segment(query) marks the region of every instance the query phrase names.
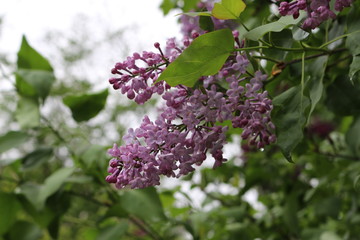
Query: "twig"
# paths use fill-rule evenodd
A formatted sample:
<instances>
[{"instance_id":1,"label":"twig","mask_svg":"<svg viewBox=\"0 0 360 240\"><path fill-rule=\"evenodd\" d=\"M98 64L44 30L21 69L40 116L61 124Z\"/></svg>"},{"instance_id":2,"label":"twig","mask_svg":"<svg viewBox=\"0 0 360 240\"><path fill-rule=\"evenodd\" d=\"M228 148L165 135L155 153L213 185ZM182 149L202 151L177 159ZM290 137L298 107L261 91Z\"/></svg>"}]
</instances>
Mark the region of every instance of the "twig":
<instances>
[{"instance_id":1,"label":"twig","mask_svg":"<svg viewBox=\"0 0 360 240\"><path fill-rule=\"evenodd\" d=\"M346 155L338 154L327 153L321 152L317 152L317 154L333 158L340 158L350 160L360 161L360 157Z\"/></svg>"}]
</instances>

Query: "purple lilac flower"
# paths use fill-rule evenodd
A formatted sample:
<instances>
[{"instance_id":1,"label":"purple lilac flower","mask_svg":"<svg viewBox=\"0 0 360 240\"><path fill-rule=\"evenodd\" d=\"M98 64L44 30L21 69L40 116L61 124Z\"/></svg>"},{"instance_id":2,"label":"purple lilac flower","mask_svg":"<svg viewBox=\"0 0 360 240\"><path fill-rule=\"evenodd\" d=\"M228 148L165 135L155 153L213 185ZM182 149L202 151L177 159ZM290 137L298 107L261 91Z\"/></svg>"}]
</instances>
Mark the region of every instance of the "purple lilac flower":
<instances>
[{"instance_id":1,"label":"purple lilac flower","mask_svg":"<svg viewBox=\"0 0 360 240\"><path fill-rule=\"evenodd\" d=\"M338 11L342 11L344 7L350 7L353 1L354 0L336 0L335 3L335 10Z\"/></svg>"},{"instance_id":2,"label":"purple lilac flower","mask_svg":"<svg viewBox=\"0 0 360 240\"><path fill-rule=\"evenodd\" d=\"M329 19L335 19L336 15L330 8L329 4L330 0L312 0L308 1L304 0L297 0L292 2L282 1L279 6L279 13L284 16L287 15L293 15L294 18L298 18L300 10L306 10L308 15L306 20L304 22L302 27L306 29L313 29L319 26L323 22ZM342 11L344 7L348 7L352 4L353 0L336 0L335 5L335 11Z\"/></svg>"},{"instance_id":3,"label":"purple lilac flower","mask_svg":"<svg viewBox=\"0 0 360 240\"><path fill-rule=\"evenodd\" d=\"M172 88L164 82L154 83L162 72L170 62L174 61L199 33L192 30L191 36L186 35L181 45L173 38L169 39L163 52L158 43L153 44L160 53L146 52L140 54L136 53L125 61L121 63L117 63L111 73L119 75L109 80L115 89L119 89L130 98L141 104L151 98L152 94L156 93L160 94L165 102L157 119L153 122L145 115L139 128L129 129L127 134L123 136L124 145L119 147L116 143L108 152L112 157L109 163L107 182L114 183L117 188L121 189L126 187L135 188L142 188L160 184L160 176L179 177L187 174L195 170L195 166L200 166L209 154L214 158L214 169L226 161L223 155L223 147L226 142L226 133L229 127L217 125L225 121L231 121L234 128L243 128L242 138L246 140L252 145L261 148L275 141L274 126L270 118L272 103L263 89L263 82L267 77L258 70L252 78L246 77L246 70L249 64L247 57L239 52L229 57L222 68L216 75L200 77L201 86L197 88L191 88L180 85ZM233 31L237 48L243 47L238 38L238 32ZM227 84L227 88L221 87L220 82Z\"/></svg>"},{"instance_id":4,"label":"purple lilac flower","mask_svg":"<svg viewBox=\"0 0 360 240\"><path fill-rule=\"evenodd\" d=\"M163 72L167 65L176 59L186 47L190 45L192 39L187 37L183 39L182 45L176 42L175 38L168 39L165 49L167 50L163 53L158 42L153 45L159 50L159 53L149 52L135 53L122 62L116 63L114 68L110 72L118 76L108 80L115 90L120 89L122 94L126 94L129 99L133 99L137 104L142 104L151 98L154 93L161 95L166 90L171 87L163 81L155 83L161 73Z\"/></svg>"},{"instance_id":5,"label":"purple lilac flower","mask_svg":"<svg viewBox=\"0 0 360 240\"><path fill-rule=\"evenodd\" d=\"M242 137L248 140L250 144L261 148L275 141L274 126L270 120L270 113L272 109L272 102L267 96L267 92L262 92L262 82L266 79L266 75L256 72L254 77L244 84L248 80L243 75L249 62L244 55L236 54L230 58L218 74L203 78L204 83L207 82L203 89L199 88L194 89L179 85L165 92L162 97L165 102L162 112L154 123L146 115L138 129L130 129L123 139L126 145L119 147L115 145L108 153L114 158L110 161L109 176L105 179L111 183L115 183L117 188L142 188L159 184L160 175L171 177L179 177L187 174L195 170L195 166L201 165L209 153L214 159L214 168L219 166L227 160L223 157L223 147L226 142L226 135L227 127L220 126L216 123L230 120L235 128L240 127L244 129ZM224 91L218 87L218 82L225 78L229 85L228 90Z\"/></svg>"}]
</instances>

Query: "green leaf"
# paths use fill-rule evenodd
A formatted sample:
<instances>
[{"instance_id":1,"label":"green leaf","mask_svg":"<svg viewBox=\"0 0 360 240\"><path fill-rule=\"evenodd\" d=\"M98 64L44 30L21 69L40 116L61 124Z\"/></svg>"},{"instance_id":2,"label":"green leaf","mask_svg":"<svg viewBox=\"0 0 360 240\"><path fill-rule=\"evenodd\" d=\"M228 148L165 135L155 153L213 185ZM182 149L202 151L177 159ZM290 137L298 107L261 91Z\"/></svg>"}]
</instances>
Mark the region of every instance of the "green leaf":
<instances>
[{"instance_id":1,"label":"green leaf","mask_svg":"<svg viewBox=\"0 0 360 240\"><path fill-rule=\"evenodd\" d=\"M212 17L204 16L200 16L199 20L199 24L200 28L204 30L204 31L208 31L209 32L214 31L214 24L211 18Z\"/></svg>"},{"instance_id":2,"label":"green leaf","mask_svg":"<svg viewBox=\"0 0 360 240\"><path fill-rule=\"evenodd\" d=\"M18 146L24 143L28 140L30 136L27 133L18 131L9 131L4 135L0 137L0 153L4 152L10 149Z\"/></svg>"},{"instance_id":3,"label":"green leaf","mask_svg":"<svg viewBox=\"0 0 360 240\"><path fill-rule=\"evenodd\" d=\"M360 56L353 56L353 58L352 62L350 66L349 74L350 80L353 84L355 81L355 79L360 79L359 75L360 67ZM360 35L359 36L360 38Z\"/></svg>"},{"instance_id":4,"label":"green leaf","mask_svg":"<svg viewBox=\"0 0 360 240\"><path fill-rule=\"evenodd\" d=\"M294 87L289 89L273 99L274 109L272 113L272 119L276 127L277 139L277 143L287 160L291 162L292 160L291 153L295 148L301 141L303 137L303 129L306 123L307 119L307 110L310 105L310 102L309 98L303 95L301 85Z\"/></svg>"},{"instance_id":5,"label":"green leaf","mask_svg":"<svg viewBox=\"0 0 360 240\"><path fill-rule=\"evenodd\" d=\"M42 204L44 204L47 198L53 194L65 183L69 176L73 173L75 169L73 168L61 168L55 172L47 178L42 186L41 186L39 194L39 200L40 200Z\"/></svg>"},{"instance_id":6,"label":"green leaf","mask_svg":"<svg viewBox=\"0 0 360 240\"><path fill-rule=\"evenodd\" d=\"M297 19L295 19L291 16L287 16L281 17L278 21L260 26L252 30L245 34L245 38L255 41L259 40L262 36L269 32L280 32L286 28L290 26L298 24L302 19L302 18L306 16L306 13L302 11Z\"/></svg>"},{"instance_id":7,"label":"green leaf","mask_svg":"<svg viewBox=\"0 0 360 240\"><path fill-rule=\"evenodd\" d=\"M204 16L208 16L208 17L212 16L211 12L206 11L204 12L186 12L178 14L176 15L186 15L191 17Z\"/></svg>"},{"instance_id":8,"label":"green leaf","mask_svg":"<svg viewBox=\"0 0 360 240\"><path fill-rule=\"evenodd\" d=\"M20 126L24 129L29 128L34 128L39 126L40 124L40 112L38 102L32 98L24 97L20 96L19 101L18 99L17 107L15 113L15 117Z\"/></svg>"},{"instance_id":9,"label":"green leaf","mask_svg":"<svg viewBox=\"0 0 360 240\"><path fill-rule=\"evenodd\" d=\"M311 102L311 108L309 113L308 118L309 119L317 104L320 100L323 94L324 84L323 86L323 81L327 64L328 58L328 56L323 56L318 58L314 61L308 64L307 65L308 68L306 72L310 75L310 79L308 81L306 85L309 90L309 95Z\"/></svg>"},{"instance_id":10,"label":"green leaf","mask_svg":"<svg viewBox=\"0 0 360 240\"><path fill-rule=\"evenodd\" d=\"M360 114L360 109L354 106L360 106L360 83L355 82L352 84L350 80L345 76L339 75L335 80L327 89L326 96L327 96L326 103L329 109L333 111L335 114L343 116L355 115Z\"/></svg>"},{"instance_id":11,"label":"green leaf","mask_svg":"<svg viewBox=\"0 0 360 240\"><path fill-rule=\"evenodd\" d=\"M85 163L86 167L90 168L95 165L95 163L100 163L101 166L101 162L107 160L106 149L104 146L98 145L91 145L83 152L81 156L81 160ZM98 166L100 164L96 165Z\"/></svg>"},{"instance_id":12,"label":"green leaf","mask_svg":"<svg viewBox=\"0 0 360 240\"><path fill-rule=\"evenodd\" d=\"M35 99L40 98L44 101L49 94L52 86L55 80L55 76L54 76L53 72L41 70L37 70L19 69L16 73L16 87L18 92L21 96L30 97L34 97Z\"/></svg>"},{"instance_id":13,"label":"green leaf","mask_svg":"<svg viewBox=\"0 0 360 240\"><path fill-rule=\"evenodd\" d=\"M21 192L33 205L38 211L43 210L45 205L46 200L53 194L58 191L63 184L67 181L68 177L72 174L75 169L73 168L63 168L58 170L48 177L45 181L43 185L38 185L30 183L26 183L20 186Z\"/></svg>"},{"instance_id":14,"label":"green leaf","mask_svg":"<svg viewBox=\"0 0 360 240\"><path fill-rule=\"evenodd\" d=\"M122 203L121 202L113 205L109 208L104 217L108 218L109 217L115 216L116 217L124 218L128 217L128 214L126 210L122 207Z\"/></svg>"},{"instance_id":15,"label":"green leaf","mask_svg":"<svg viewBox=\"0 0 360 240\"><path fill-rule=\"evenodd\" d=\"M8 229L12 226L16 219L18 210L20 210L21 207L15 195L13 194L8 193L0 192L0 236L4 233L8 231Z\"/></svg>"},{"instance_id":16,"label":"green leaf","mask_svg":"<svg viewBox=\"0 0 360 240\"><path fill-rule=\"evenodd\" d=\"M340 197L334 196L329 196L326 198L321 198L314 206L314 211L315 215L319 216L330 217L334 219L338 219L338 216L341 210L342 203L342 199Z\"/></svg>"},{"instance_id":17,"label":"green leaf","mask_svg":"<svg viewBox=\"0 0 360 240\"><path fill-rule=\"evenodd\" d=\"M53 149L51 148L39 148L23 157L21 160L23 169L31 169L36 167L42 164L43 163L48 162L53 156Z\"/></svg>"},{"instance_id":18,"label":"green leaf","mask_svg":"<svg viewBox=\"0 0 360 240\"><path fill-rule=\"evenodd\" d=\"M357 117L354 121L347 133L346 136L346 141L349 146L351 150L355 156L360 156L360 137L359 139L360 131L360 117Z\"/></svg>"},{"instance_id":19,"label":"green leaf","mask_svg":"<svg viewBox=\"0 0 360 240\"><path fill-rule=\"evenodd\" d=\"M320 240L339 240L343 239L334 232L330 231L326 231L322 233L320 237Z\"/></svg>"},{"instance_id":20,"label":"green leaf","mask_svg":"<svg viewBox=\"0 0 360 240\"><path fill-rule=\"evenodd\" d=\"M23 36L21 46L19 51L17 55L18 55L17 64L18 69L22 69L41 70L53 72L53 69L47 59L45 58L29 45L25 36Z\"/></svg>"},{"instance_id":21,"label":"green leaf","mask_svg":"<svg viewBox=\"0 0 360 240\"><path fill-rule=\"evenodd\" d=\"M244 2L241 0L222 0L221 3L216 3L214 4L214 8L212 10L212 15L216 18L225 20L230 19L237 19L244 10L246 6Z\"/></svg>"},{"instance_id":22,"label":"green leaf","mask_svg":"<svg viewBox=\"0 0 360 240\"><path fill-rule=\"evenodd\" d=\"M71 110L73 118L78 122L85 121L86 121L94 117L105 107L106 101L108 95L108 91L106 88L105 90L97 93L72 96L68 96L63 99L64 104L68 106Z\"/></svg>"},{"instance_id":23,"label":"green leaf","mask_svg":"<svg viewBox=\"0 0 360 240\"><path fill-rule=\"evenodd\" d=\"M176 1L172 0L163 0L160 6L161 10L162 9L164 16L168 14L170 11L171 10L176 7Z\"/></svg>"},{"instance_id":24,"label":"green leaf","mask_svg":"<svg viewBox=\"0 0 360 240\"><path fill-rule=\"evenodd\" d=\"M294 192L293 192L286 197L286 202L283 211L284 211L283 216L284 221L287 227L292 233L297 234L299 233L299 226L297 214L299 206L298 208L298 205L297 194Z\"/></svg>"},{"instance_id":25,"label":"green leaf","mask_svg":"<svg viewBox=\"0 0 360 240\"><path fill-rule=\"evenodd\" d=\"M351 81L354 83L354 78L360 70L360 41L359 43L360 36L360 32L356 32L356 33L349 35L346 39L346 47L349 48L350 52L353 56L353 58L352 62L350 66L349 76ZM347 19L347 24L348 32L351 33L360 30L360 20L358 16L358 12L354 7L351 12L348 14Z\"/></svg>"},{"instance_id":26,"label":"green leaf","mask_svg":"<svg viewBox=\"0 0 360 240\"><path fill-rule=\"evenodd\" d=\"M46 228L56 215L48 206L45 206L43 210L38 211L34 206L34 204L29 201L26 197L20 196L20 200L22 207L26 212L29 216L31 216L35 223L39 225L42 228ZM38 189L35 184L35 192L38 193Z\"/></svg>"},{"instance_id":27,"label":"green leaf","mask_svg":"<svg viewBox=\"0 0 360 240\"><path fill-rule=\"evenodd\" d=\"M149 188L126 191L121 198L121 203L123 208L130 214L132 214L142 219L150 221L157 221L166 219L160 199L158 194L154 187L147 187Z\"/></svg>"},{"instance_id":28,"label":"green leaf","mask_svg":"<svg viewBox=\"0 0 360 240\"><path fill-rule=\"evenodd\" d=\"M353 32L360 30L360 20L358 14L360 13L354 7L351 12L347 15L347 29L348 33L352 33L353 33L354 34L349 35L346 40L346 47L349 48L351 54L356 55L360 54L360 43L358 40L360 37L360 32L358 32L354 33Z\"/></svg>"},{"instance_id":29,"label":"green leaf","mask_svg":"<svg viewBox=\"0 0 360 240\"><path fill-rule=\"evenodd\" d=\"M121 238L127 231L129 226L127 222L125 221L123 221L119 223L105 228L100 230L100 234L97 236L96 240L108 240L121 239Z\"/></svg>"},{"instance_id":30,"label":"green leaf","mask_svg":"<svg viewBox=\"0 0 360 240\"><path fill-rule=\"evenodd\" d=\"M306 31L305 31L299 27L295 26L292 29L293 39L297 41L301 41L307 39L309 37L310 33Z\"/></svg>"},{"instance_id":31,"label":"green leaf","mask_svg":"<svg viewBox=\"0 0 360 240\"><path fill-rule=\"evenodd\" d=\"M215 75L219 71L234 48L234 39L230 29L223 29L202 35L195 39L189 47L183 51L183 53L173 62L172 62L160 76L158 81L164 80L171 86L175 86L180 84L191 87L196 83L201 76Z\"/></svg>"},{"instance_id":32,"label":"green leaf","mask_svg":"<svg viewBox=\"0 0 360 240\"><path fill-rule=\"evenodd\" d=\"M200 0L185 0L187 1L182 1L184 2L183 11L189 11L195 9L197 4Z\"/></svg>"},{"instance_id":33,"label":"green leaf","mask_svg":"<svg viewBox=\"0 0 360 240\"><path fill-rule=\"evenodd\" d=\"M41 229L35 224L27 221L21 220L19 220L14 224L9 233L9 240L36 240L40 239L43 234Z\"/></svg>"},{"instance_id":34,"label":"green leaf","mask_svg":"<svg viewBox=\"0 0 360 240\"><path fill-rule=\"evenodd\" d=\"M42 210L40 205L39 204L39 194L41 186L40 185L29 182L26 182L20 186L20 193L24 195L28 201L32 204L34 208L38 211Z\"/></svg>"}]
</instances>

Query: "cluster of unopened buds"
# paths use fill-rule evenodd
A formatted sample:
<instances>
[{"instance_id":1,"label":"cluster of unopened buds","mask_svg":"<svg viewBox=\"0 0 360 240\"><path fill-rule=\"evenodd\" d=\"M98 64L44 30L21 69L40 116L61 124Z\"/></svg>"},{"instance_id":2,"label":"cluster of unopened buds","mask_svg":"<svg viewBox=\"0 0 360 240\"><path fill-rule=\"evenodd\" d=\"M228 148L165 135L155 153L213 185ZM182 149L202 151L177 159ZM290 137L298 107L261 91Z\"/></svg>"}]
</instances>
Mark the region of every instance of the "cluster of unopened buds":
<instances>
[{"instance_id":1,"label":"cluster of unopened buds","mask_svg":"<svg viewBox=\"0 0 360 240\"><path fill-rule=\"evenodd\" d=\"M302 26L305 29L313 29L319 26L323 22L329 19L335 19L336 15L330 8L330 0L297 0L289 2L288 1L278 0L280 2L279 9L279 13L284 16L287 15L292 15L295 19L299 17L299 11L303 10L307 11L307 17ZM336 0L334 7L336 11L342 11L344 7L348 7L352 4L353 0Z\"/></svg>"},{"instance_id":2,"label":"cluster of unopened buds","mask_svg":"<svg viewBox=\"0 0 360 240\"><path fill-rule=\"evenodd\" d=\"M272 103L263 89L263 82L267 77L259 71L252 76L245 74L249 62L246 56L237 52L230 57L219 72L213 76L205 76L200 79L197 87L191 88L181 85L172 88L164 82L155 82L161 73L199 34L194 31L191 38L185 37L180 46L173 38L168 40L164 51L157 42L153 45L158 49L158 53L149 52L137 53L122 63L117 63L112 71L117 77L109 80L115 89L120 89L123 94L141 104L148 100L155 93L162 95L165 105L157 119L153 122L145 115L140 128L130 129L123 139L125 145L119 146L115 144L108 152L113 157L109 165L109 174L106 179L110 183L114 183L117 188L123 188L128 186L132 188L142 188L159 184L160 176L179 177L194 171L194 165L201 165L209 154L215 159L214 167L220 166L226 160L223 156L223 147L226 142L226 134L228 127L224 122L231 122L232 128L243 128L242 138L247 140L250 144L260 149L275 141L274 126L270 118ZM238 44L238 32L234 32L234 36Z\"/></svg>"}]
</instances>

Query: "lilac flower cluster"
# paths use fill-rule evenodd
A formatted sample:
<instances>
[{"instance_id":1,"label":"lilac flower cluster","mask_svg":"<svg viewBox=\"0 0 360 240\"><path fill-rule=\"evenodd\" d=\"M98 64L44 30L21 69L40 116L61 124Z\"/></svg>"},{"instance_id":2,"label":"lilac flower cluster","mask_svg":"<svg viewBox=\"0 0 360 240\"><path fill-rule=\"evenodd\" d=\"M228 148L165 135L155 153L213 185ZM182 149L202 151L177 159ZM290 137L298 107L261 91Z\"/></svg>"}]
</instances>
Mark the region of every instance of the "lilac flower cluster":
<instances>
[{"instance_id":1,"label":"lilac flower cluster","mask_svg":"<svg viewBox=\"0 0 360 240\"><path fill-rule=\"evenodd\" d=\"M126 94L129 99L133 99L137 104L142 104L151 98L154 93L163 94L165 90L170 88L170 86L164 82L159 82L155 83L158 77L170 62L171 62L191 43L192 39L188 38L184 38L183 42L183 46L178 46L174 38L172 38L167 41L165 54L162 51L158 42L153 45L159 50L159 53L149 52L135 53L131 56L127 57L125 61L116 63L111 72L119 76L112 78L108 80L115 90L120 89L122 94Z\"/></svg>"},{"instance_id":2,"label":"lilac flower cluster","mask_svg":"<svg viewBox=\"0 0 360 240\"><path fill-rule=\"evenodd\" d=\"M214 168L219 166L227 160L223 157L223 147L226 142L226 133L230 124L234 128L243 128L241 137L254 147L260 149L269 144L275 142L274 127L270 117L272 103L263 89L263 82L267 77L258 70L253 76L245 71L250 62L246 56L238 52L230 56L220 71L216 75L200 77L197 88L191 88L181 85L172 88L164 82L155 83L158 77L171 62L175 60L192 41L196 37L205 32L198 27L198 19L183 15L181 19L183 26L182 30L185 37L180 45L173 37L167 41L164 51L160 48L160 44L155 43L158 53L151 52L135 53L125 61L117 64L111 71L118 76L109 80L114 89L118 89L130 99L135 100L138 104L142 104L152 97L154 93L161 94L165 104L156 120L152 122L146 115L143 119L141 126L135 129L129 129L127 134L123 138L125 145L119 146L115 144L108 152L112 157L109 163L107 182L114 183L117 188L142 188L160 184L160 176L179 177L194 171L194 167L202 164L209 154L214 158ZM227 27L232 28L227 21L213 19L216 30ZM198 7L211 9L212 1L201 2ZM239 33L234 30L233 34L238 48L243 47L238 38Z\"/></svg>"},{"instance_id":3,"label":"lilac flower cluster","mask_svg":"<svg viewBox=\"0 0 360 240\"><path fill-rule=\"evenodd\" d=\"M166 104L158 118L153 123L146 115L138 129L130 129L123 139L126 145L118 147L116 143L108 153L114 158L110 161L109 174L106 179L109 183L115 183L116 187L120 189L128 186L132 188L142 188L159 184L161 174L170 177L179 177L193 171L195 165L201 165L209 153L215 160L214 167L220 166L225 161L222 150L226 140L227 126L218 126L217 122L231 121L234 128L243 128L242 139L248 139L250 144L260 148L275 141L274 126L270 119L270 113L272 109L272 104L266 91L262 92L263 81L266 79L266 75L256 72L254 77L247 83L248 78L243 77L249 62L245 55L238 54L231 56L218 74L201 78L203 85L198 88L190 88L180 85L165 92L162 97ZM177 48L173 38L168 42L169 50ZM224 79L227 83L228 88L219 87L219 82Z\"/></svg>"},{"instance_id":4,"label":"lilac flower cluster","mask_svg":"<svg viewBox=\"0 0 360 240\"><path fill-rule=\"evenodd\" d=\"M299 17L299 10L306 10L308 15L306 20L304 22L302 27L306 29L313 29L319 26L323 22L329 19L335 19L336 15L330 8L329 4L330 0L312 0L308 1L304 0L296 0L291 2L283 1L280 4L279 9L279 13L284 16L287 15L291 15L295 18ZM344 7L348 7L352 4L353 0L335 0L335 11L342 11Z\"/></svg>"}]
</instances>

